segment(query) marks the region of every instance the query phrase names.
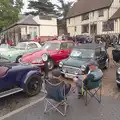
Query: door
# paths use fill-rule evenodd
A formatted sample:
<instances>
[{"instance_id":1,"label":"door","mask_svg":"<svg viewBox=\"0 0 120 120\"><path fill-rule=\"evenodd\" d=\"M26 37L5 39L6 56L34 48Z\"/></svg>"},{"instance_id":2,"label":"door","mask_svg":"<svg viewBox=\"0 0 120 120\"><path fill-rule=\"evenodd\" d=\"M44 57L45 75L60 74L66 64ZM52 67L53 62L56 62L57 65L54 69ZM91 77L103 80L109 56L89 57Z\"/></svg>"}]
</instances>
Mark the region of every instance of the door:
<instances>
[{"instance_id":1,"label":"door","mask_svg":"<svg viewBox=\"0 0 120 120\"><path fill-rule=\"evenodd\" d=\"M74 45L72 42L66 43L68 42L63 42L65 43L61 43L60 49L58 53L58 55L59 61L58 59L59 62L64 59L68 58L71 52Z\"/></svg>"}]
</instances>

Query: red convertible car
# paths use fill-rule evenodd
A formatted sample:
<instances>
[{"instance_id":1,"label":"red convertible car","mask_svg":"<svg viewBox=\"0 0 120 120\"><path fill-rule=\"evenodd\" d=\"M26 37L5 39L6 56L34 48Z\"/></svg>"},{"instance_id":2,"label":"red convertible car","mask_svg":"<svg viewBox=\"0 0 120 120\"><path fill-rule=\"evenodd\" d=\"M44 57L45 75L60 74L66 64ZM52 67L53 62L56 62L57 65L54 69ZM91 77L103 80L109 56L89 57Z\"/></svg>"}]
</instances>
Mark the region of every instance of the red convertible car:
<instances>
[{"instance_id":1,"label":"red convertible car","mask_svg":"<svg viewBox=\"0 0 120 120\"><path fill-rule=\"evenodd\" d=\"M42 48L41 49L41 50L34 52L33 52L29 54L24 55L21 59L21 62L28 63L37 64L43 66L44 64L44 62L42 60L42 55L46 54L47 53L50 57L50 59L48 63L49 70L52 70L56 64L57 66L61 60L68 58L70 53L71 53L72 47L73 49L74 43L72 41L60 40L61 41L57 40L53 40L55 41L50 41L46 42Z\"/></svg>"}]
</instances>

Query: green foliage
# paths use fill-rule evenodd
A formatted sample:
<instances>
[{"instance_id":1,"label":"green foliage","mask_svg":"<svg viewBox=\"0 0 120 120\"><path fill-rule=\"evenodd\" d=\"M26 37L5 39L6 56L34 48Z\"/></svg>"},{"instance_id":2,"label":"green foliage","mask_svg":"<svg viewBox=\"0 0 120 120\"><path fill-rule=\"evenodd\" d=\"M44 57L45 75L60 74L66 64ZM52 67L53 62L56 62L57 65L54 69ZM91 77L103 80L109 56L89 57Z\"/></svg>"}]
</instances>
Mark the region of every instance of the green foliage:
<instances>
[{"instance_id":1,"label":"green foliage","mask_svg":"<svg viewBox=\"0 0 120 120\"><path fill-rule=\"evenodd\" d=\"M54 13L54 5L48 0L39 0L37 1L30 1L29 5L27 6L29 6L28 9L34 9L35 11L27 13L25 14L30 14L37 15L41 13L49 14Z\"/></svg>"},{"instance_id":2,"label":"green foliage","mask_svg":"<svg viewBox=\"0 0 120 120\"><path fill-rule=\"evenodd\" d=\"M18 20L19 19L18 16L20 12L23 5L22 0L15 0L17 1L11 0L0 0L0 28L3 28L8 26L12 24Z\"/></svg>"}]
</instances>

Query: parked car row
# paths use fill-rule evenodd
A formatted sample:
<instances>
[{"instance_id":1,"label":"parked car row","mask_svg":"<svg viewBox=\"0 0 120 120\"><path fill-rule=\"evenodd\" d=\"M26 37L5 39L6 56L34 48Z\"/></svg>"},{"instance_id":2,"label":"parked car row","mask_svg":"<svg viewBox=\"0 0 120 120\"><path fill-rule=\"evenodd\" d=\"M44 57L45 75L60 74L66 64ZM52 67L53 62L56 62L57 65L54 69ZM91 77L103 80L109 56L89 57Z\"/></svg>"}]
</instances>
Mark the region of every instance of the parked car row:
<instances>
[{"instance_id":1,"label":"parked car row","mask_svg":"<svg viewBox=\"0 0 120 120\"><path fill-rule=\"evenodd\" d=\"M2 44L0 47L0 51L1 55L2 55L7 58L11 61L18 62L19 60L24 54L39 50L40 50L41 46L39 43L35 42L22 42L18 43L15 47L12 47L6 44Z\"/></svg>"},{"instance_id":2,"label":"parked car row","mask_svg":"<svg viewBox=\"0 0 120 120\"><path fill-rule=\"evenodd\" d=\"M24 91L27 95L32 96L37 94L40 92L42 85L42 78L41 80L42 73L41 68L43 68L45 64L44 58L45 54L49 56L48 65L48 69L51 70L57 65L58 66L59 65L60 70L64 77L68 78L72 78L81 74L82 74L81 71L85 70L89 64L93 63L97 65L102 69L110 67L109 66L109 56L106 49L105 50L105 46L94 43L83 44L75 46L74 42L73 41L61 40L54 40L52 41L47 41L42 47L39 43L35 42L23 42L19 43L16 47L13 48L8 46L6 48L8 49L2 49L4 45L3 44L0 48L1 52L0 57L0 91L2 91L0 94L0 98L17 92ZM117 73L117 83L120 83L120 77L119 79L120 73L118 68Z\"/></svg>"}]
</instances>

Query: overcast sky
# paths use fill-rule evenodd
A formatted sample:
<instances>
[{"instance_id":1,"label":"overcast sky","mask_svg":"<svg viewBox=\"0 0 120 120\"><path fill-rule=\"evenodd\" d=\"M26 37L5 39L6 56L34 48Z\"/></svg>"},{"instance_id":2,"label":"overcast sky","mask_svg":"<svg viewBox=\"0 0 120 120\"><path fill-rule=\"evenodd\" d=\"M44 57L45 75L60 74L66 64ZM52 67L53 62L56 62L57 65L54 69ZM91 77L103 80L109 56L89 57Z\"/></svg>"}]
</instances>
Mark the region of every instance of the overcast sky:
<instances>
[{"instance_id":1,"label":"overcast sky","mask_svg":"<svg viewBox=\"0 0 120 120\"><path fill-rule=\"evenodd\" d=\"M29 0L23 0L24 4L24 6L22 12L22 13L30 11L26 8L28 7ZM54 3L58 3L57 0L49 0ZM74 0L65 0L66 2L69 1L76 1ZM32 0L34 1L36 0Z\"/></svg>"}]
</instances>

